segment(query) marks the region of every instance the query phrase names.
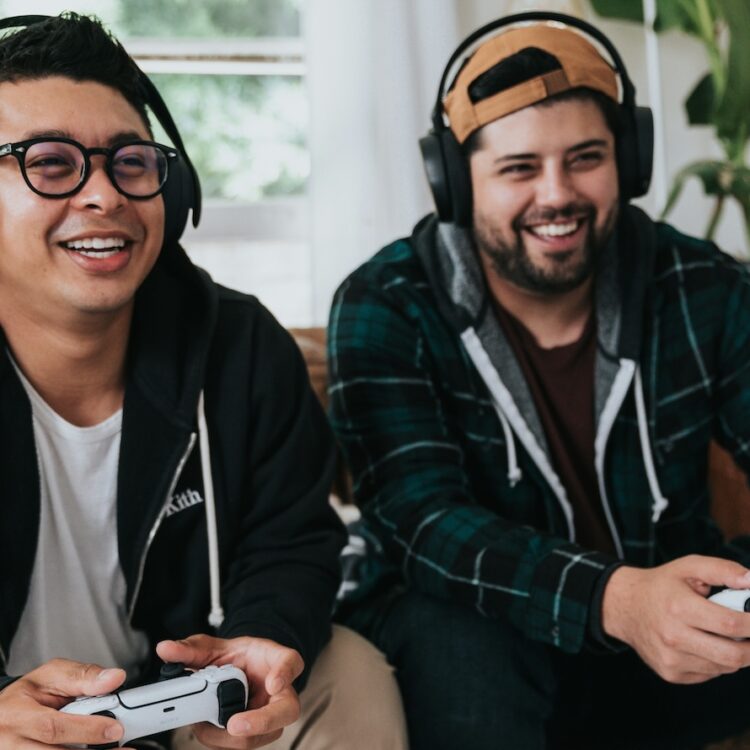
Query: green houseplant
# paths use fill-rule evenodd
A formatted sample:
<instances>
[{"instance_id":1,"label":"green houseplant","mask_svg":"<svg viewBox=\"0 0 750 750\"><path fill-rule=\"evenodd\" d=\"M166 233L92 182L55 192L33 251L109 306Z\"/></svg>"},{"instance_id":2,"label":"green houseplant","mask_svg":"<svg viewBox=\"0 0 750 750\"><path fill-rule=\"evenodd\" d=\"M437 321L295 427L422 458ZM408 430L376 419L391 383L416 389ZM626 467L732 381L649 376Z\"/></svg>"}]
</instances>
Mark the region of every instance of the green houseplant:
<instances>
[{"instance_id":1,"label":"green houseplant","mask_svg":"<svg viewBox=\"0 0 750 750\"><path fill-rule=\"evenodd\" d=\"M745 157L750 130L750 3L746 0L656 0L657 14L653 29L657 32L678 29L698 39L706 50L708 70L700 79L685 100L685 108L690 125L711 125L725 157L720 160L697 160L682 168L675 176L663 213L667 214L676 203L687 180L692 177L699 179L706 194L715 200L704 235L712 240L726 202L731 199L737 201L744 217L746 236L750 247L750 172ZM601 16L644 23L642 3L637 0L591 0L592 9Z\"/></svg>"}]
</instances>

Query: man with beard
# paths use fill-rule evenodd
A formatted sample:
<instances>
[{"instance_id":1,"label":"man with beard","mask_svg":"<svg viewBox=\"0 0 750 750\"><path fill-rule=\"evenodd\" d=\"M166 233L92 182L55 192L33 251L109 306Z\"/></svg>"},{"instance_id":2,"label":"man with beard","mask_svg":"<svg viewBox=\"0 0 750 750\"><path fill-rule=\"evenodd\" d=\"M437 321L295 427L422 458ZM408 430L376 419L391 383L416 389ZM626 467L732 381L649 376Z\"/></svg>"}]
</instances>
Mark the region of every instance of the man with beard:
<instances>
[{"instance_id":1,"label":"man with beard","mask_svg":"<svg viewBox=\"0 0 750 750\"><path fill-rule=\"evenodd\" d=\"M566 28L526 13L524 27L501 20L469 38L452 59L477 37L482 42L462 65L446 95L441 84L432 131L421 144L438 212L418 223L412 236L387 246L345 280L335 296L329 326L332 423L352 469L354 493L363 513L349 546L341 618L371 638L397 667L413 748L693 748L746 727L750 618L707 600L712 587L750 588L747 539L725 544L708 511L707 452L712 437L732 452L743 469L750 470L747 426L750 422L750 285L742 268L710 244L655 223L628 201L646 191L650 172L650 112L636 107L633 88L615 50L596 30L571 18ZM589 39L593 36L608 49L614 69Z\"/></svg>"}]
</instances>

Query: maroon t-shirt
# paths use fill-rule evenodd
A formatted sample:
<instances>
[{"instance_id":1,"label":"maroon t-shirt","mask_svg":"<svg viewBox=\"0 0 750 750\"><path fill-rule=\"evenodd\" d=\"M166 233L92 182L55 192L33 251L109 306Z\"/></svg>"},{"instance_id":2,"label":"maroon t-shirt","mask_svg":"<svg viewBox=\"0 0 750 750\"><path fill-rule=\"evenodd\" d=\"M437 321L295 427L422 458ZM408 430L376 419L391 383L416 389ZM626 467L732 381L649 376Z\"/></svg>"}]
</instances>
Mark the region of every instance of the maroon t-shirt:
<instances>
[{"instance_id":1,"label":"maroon t-shirt","mask_svg":"<svg viewBox=\"0 0 750 750\"><path fill-rule=\"evenodd\" d=\"M539 346L531 332L500 305L495 304L497 318L521 366L539 415L551 455L551 461L561 480L573 509L577 541L586 548L603 552L614 553L614 544L608 528L599 493L594 461L594 367L596 348L595 315L590 315L580 339L570 344L546 349Z\"/></svg>"}]
</instances>

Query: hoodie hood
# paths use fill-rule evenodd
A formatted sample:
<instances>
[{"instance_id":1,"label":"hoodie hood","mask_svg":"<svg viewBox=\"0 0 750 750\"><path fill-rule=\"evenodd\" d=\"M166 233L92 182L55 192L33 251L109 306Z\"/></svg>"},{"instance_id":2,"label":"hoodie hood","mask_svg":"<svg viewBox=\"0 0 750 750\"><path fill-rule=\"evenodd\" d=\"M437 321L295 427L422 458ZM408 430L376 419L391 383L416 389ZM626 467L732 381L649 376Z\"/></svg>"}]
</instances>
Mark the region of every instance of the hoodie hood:
<instances>
[{"instance_id":1,"label":"hoodie hood","mask_svg":"<svg viewBox=\"0 0 750 750\"><path fill-rule=\"evenodd\" d=\"M471 327L483 343L494 366L515 397L522 411L532 424L532 428L544 444L543 432L531 405L531 397L520 369L504 336L491 311L490 296L470 230L448 223L439 223L434 215L429 215L415 227L412 242L427 274L442 314L460 335ZM595 300L598 345L595 416L600 419L621 359L638 361L640 353L647 285L652 275L656 242L654 225L641 210L633 206L624 206L612 238L603 251L598 261L595 284Z\"/></svg>"},{"instance_id":2,"label":"hoodie hood","mask_svg":"<svg viewBox=\"0 0 750 750\"><path fill-rule=\"evenodd\" d=\"M218 292L209 275L192 264L181 247L177 244L164 248L159 260L136 294L129 355L130 376L155 408L176 425L195 430L198 399L204 382L211 344L218 313Z\"/></svg>"}]
</instances>

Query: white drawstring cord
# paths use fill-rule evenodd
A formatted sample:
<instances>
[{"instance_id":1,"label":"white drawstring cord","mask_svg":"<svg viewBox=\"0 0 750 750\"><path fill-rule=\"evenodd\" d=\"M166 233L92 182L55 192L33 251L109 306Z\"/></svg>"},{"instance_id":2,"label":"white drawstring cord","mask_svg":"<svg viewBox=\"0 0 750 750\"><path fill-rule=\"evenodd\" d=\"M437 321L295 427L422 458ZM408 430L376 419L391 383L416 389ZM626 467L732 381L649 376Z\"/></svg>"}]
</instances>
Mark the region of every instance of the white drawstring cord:
<instances>
[{"instance_id":1,"label":"white drawstring cord","mask_svg":"<svg viewBox=\"0 0 750 750\"><path fill-rule=\"evenodd\" d=\"M204 394L201 390L198 403L198 421L200 456L205 498L205 506L207 526L210 583L211 609L208 619L209 624L215 628L220 627L224 619L224 614L220 598L220 581L217 525L214 492L212 478L209 439L204 407Z\"/></svg>"},{"instance_id":2,"label":"white drawstring cord","mask_svg":"<svg viewBox=\"0 0 750 750\"><path fill-rule=\"evenodd\" d=\"M507 418L500 407L496 402L494 405L502 426L506 443L506 450L508 466L508 471L507 478L512 489L522 478L522 473L518 464L514 438L511 427Z\"/></svg>"},{"instance_id":3,"label":"white drawstring cord","mask_svg":"<svg viewBox=\"0 0 750 750\"><path fill-rule=\"evenodd\" d=\"M643 460L653 501L652 510L652 522L656 524L669 505L669 501L664 497L658 484L648 432L648 426L640 367L636 365L635 374L635 395L637 420Z\"/></svg>"}]
</instances>

